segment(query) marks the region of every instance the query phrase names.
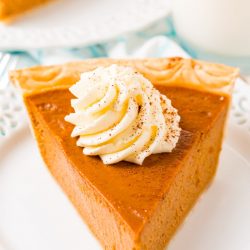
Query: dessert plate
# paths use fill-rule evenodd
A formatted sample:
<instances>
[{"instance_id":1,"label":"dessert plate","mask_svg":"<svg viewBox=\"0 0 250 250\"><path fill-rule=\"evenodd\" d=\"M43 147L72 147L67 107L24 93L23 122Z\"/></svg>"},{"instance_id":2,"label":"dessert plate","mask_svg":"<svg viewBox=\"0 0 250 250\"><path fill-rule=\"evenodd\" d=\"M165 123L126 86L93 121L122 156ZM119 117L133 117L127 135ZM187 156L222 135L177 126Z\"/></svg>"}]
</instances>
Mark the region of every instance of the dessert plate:
<instances>
[{"instance_id":1,"label":"dessert plate","mask_svg":"<svg viewBox=\"0 0 250 250\"><path fill-rule=\"evenodd\" d=\"M3 249L10 250L54 250L58 249L63 250L74 249L97 250L101 248L64 194L46 169L43 163L27 126L24 126L6 140L0 147L0 205L0 241ZM191 212L187 219L170 244L169 250L191 249L196 250L218 250L222 249L233 250L239 250L250 249L250 240L249 236L250 226L250 165L247 159L229 143L225 143L223 149L217 175L212 185L205 193ZM230 128L229 135L234 132Z\"/></svg>"},{"instance_id":2,"label":"dessert plate","mask_svg":"<svg viewBox=\"0 0 250 250\"><path fill-rule=\"evenodd\" d=\"M125 0L107 0L103 1L97 0L76 0L72 1L68 0L57 0L44 6L38 8L20 16L9 25L4 24L0 24L0 49L11 50L26 49L60 47L74 47L86 45L91 43L100 42L117 36L126 32L134 31L142 28L167 15L170 9L170 0Z\"/></svg>"},{"instance_id":3,"label":"dessert plate","mask_svg":"<svg viewBox=\"0 0 250 250\"><path fill-rule=\"evenodd\" d=\"M42 161L30 132L20 103L14 91L10 88L0 93L0 250L58 250L78 249L97 250L101 247L89 230L59 187L50 175ZM168 249L173 250L191 249L196 250L245 250L250 249L250 240L249 236L250 228L250 146L250 88L243 81L238 81L236 85L226 138L220 160L218 172L213 183L200 199L176 234Z\"/></svg>"}]
</instances>

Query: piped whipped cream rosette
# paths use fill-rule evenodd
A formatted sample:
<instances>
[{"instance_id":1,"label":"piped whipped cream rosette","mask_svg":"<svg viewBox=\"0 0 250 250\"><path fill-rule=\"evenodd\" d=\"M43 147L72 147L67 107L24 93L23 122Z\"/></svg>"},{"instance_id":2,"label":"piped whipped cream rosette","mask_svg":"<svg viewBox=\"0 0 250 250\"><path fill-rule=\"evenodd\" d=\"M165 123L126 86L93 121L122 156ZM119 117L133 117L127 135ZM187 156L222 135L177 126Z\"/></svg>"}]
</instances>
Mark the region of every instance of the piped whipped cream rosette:
<instances>
[{"instance_id":1,"label":"piped whipped cream rosette","mask_svg":"<svg viewBox=\"0 0 250 250\"><path fill-rule=\"evenodd\" d=\"M175 147L180 136L180 129L179 125L180 117L168 98L155 89L151 82L132 68L114 65L107 67L100 67L93 71L82 74L80 80L69 89L76 99L72 99L71 104L75 112L66 116L65 120L75 125L72 134L73 137L79 137L77 141L77 145L83 148L84 155L99 155L104 164L113 164L123 160L138 164L142 164L145 158L152 154L167 152L171 152Z\"/></svg>"}]
</instances>

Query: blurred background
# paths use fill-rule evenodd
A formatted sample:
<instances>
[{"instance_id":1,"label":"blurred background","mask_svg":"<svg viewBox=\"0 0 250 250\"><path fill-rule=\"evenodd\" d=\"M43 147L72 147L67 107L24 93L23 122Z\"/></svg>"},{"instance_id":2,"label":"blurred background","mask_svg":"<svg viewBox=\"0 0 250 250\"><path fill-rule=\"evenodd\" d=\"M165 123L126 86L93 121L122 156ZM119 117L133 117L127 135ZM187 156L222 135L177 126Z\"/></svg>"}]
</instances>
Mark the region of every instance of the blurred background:
<instances>
[{"instance_id":1,"label":"blurred background","mask_svg":"<svg viewBox=\"0 0 250 250\"><path fill-rule=\"evenodd\" d=\"M241 68L242 75L247 78L250 73L250 33L249 29L250 19L250 0L124 0L46 0L6 1L0 0L0 17L2 21L0 25L0 64L2 81L7 81L4 73L11 69L40 64L52 64L95 57L153 57L186 56L234 65Z\"/></svg>"}]
</instances>

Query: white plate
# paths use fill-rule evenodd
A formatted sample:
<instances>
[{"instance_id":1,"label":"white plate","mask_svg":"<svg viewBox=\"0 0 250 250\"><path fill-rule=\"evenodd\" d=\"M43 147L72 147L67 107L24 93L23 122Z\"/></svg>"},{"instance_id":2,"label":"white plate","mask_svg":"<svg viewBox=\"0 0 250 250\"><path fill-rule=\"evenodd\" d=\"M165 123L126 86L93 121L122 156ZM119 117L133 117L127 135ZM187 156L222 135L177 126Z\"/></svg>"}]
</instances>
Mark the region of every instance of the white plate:
<instances>
[{"instance_id":1,"label":"white plate","mask_svg":"<svg viewBox=\"0 0 250 250\"><path fill-rule=\"evenodd\" d=\"M0 24L0 49L27 49L57 47L72 47L86 45L91 43L100 42L114 37L123 33L137 30L149 25L153 22L167 15L170 9L170 0L103 0L57 0L44 6L31 11L24 15L19 17L16 21L9 25Z\"/></svg>"},{"instance_id":2,"label":"white plate","mask_svg":"<svg viewBox=\"0 0 250 250\"><path fill-rule=\"evenodd\" d=\"M67 250L71 249L78 250L96 250L101 248L80 218L71 204L46 169L40 157L34 141L26 125L0 145L0 159L1 163L0 172L0 239L3 249L10 250ZM195 250L245 250L250 249L250 239L249 235L250 229L250 164L243 156L229 145L225 143L222 153L217 175L209 190L205 193L191 212L172 242L169 249L174 250L190 249ZM245 140L246 146L249 141Z\"/></svg>"},{"instance_id":3,"label":"white plate","mask_svg":"<svg viewBox=\"0 0 250 250\"><path fill-rule=\"evenodd\" d=\"M46 169L40 158L37 148L24 119L23 110L14 90L10 87L4 91L0 91L0 250L26 250L79 250L92 250L101 249L98 243L88 230L71 204ZM170 244L169 250L181 250L185 249L200 250L250 250L250 244L250 134L250 87L238 79L233 97L233 102L225 144L222 153L218 172L212 185L199 201L189 215L187 219Z\"/></svg>"}]
</instances>

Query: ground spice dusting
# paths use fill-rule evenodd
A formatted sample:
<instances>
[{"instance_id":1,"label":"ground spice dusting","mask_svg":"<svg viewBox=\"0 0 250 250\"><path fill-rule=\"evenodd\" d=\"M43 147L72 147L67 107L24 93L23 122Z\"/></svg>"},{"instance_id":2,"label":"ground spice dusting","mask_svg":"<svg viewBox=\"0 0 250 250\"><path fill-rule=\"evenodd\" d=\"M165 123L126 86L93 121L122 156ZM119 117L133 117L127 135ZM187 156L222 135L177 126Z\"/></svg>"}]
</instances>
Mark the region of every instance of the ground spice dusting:
<instances>
[{"instance_id":1,"label":"ground spice dusting","mask_svg":"<svg viewBox=\"0 0 250 250\"><path fill-rule=\"evenodd\" d=\"M171 101L164 96L145 78L139 72L135 71L131 68L113 65L109 67L98 69L94 71L86 77L81 77L81 81L88 85L90 91L96 84L96 97L104 96L105 99L95 100L94 92L90 92L92 96L87 97L93 102L95 106L91 106L95 111L94 124L92 129L91 118L89 118L91 130L92 134L84 134L84 127L76 126L74 136L81 136L78 142L79 146L84 145L84 152L93 155L97 152L102 158L105 163L109 164L128 159L134 163L142 164L144 158L155 152L170 152L177 142L180 131L179 124L179 117L176 109L171 106ZM95 127L95 123L98 124L98 119L105 121L105 123ZM100 147L94 140L101 142ZM88 139L92 143L88 148ZM102 154L102 149L106 152ZM83 96L87 96L86 92Z\"/></svg>"}]
</instances>

